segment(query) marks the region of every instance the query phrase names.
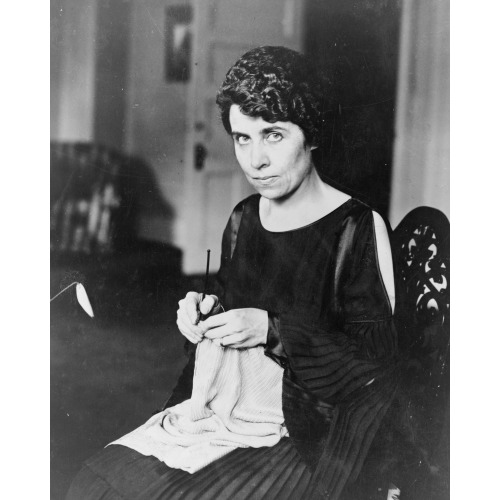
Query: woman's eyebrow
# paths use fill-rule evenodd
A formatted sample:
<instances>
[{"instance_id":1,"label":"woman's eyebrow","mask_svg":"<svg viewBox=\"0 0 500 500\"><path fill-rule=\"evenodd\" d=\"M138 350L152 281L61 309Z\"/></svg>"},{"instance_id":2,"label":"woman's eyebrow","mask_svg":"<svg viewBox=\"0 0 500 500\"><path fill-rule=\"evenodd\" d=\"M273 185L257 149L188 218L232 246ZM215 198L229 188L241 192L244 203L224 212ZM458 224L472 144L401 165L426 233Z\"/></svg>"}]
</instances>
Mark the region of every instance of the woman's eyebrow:
<instances>
[{"instance_id":1,"label":"woman's eyebrow","mask_svg":"<svg viewBox=\"0 0 500 500\"><path fill-rule=\"evenodd\" d=\"M282 127L278 125L272 125L272 126L261 129L259 133L262 135L264 135L277 131L281 131L286 132L289 130L284 127ZM249 134L235 130L232 130L231 134L233 137L242 136L249 137Z\"/></svg>"},{"instance_id":2,"label":"woman's eyebrow","mask_svg":"<svg viewBox=\"0 0 500 500\"><path fill-rule=\"evenodd\" d=\"M248 137L248 134L242 133L244 132L239 132L235 130L234 129L231 133L232 136L235 137L240 136L244 136Z\"/></svg>"},{"instance_id":3,"label":"woman's eyebrow","mask_svg":"<svg viewBox=\"0 0 500 500\"><path fill-rule=\"evenodd\" d=\"M286 132L288 130L284 127L282 127L278 125L272 125L274 126L263 128L261 132L263 135L279 130L277 131L282 131Z\"/></svg>"}]
</instances>

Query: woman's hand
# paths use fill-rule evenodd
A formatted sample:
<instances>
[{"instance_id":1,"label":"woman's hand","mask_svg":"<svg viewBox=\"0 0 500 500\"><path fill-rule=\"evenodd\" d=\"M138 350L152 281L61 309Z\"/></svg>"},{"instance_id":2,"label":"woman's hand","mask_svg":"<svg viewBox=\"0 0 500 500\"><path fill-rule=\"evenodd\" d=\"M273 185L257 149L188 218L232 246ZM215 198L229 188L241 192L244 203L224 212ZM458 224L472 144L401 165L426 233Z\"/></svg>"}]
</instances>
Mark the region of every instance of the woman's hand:
<instances>
[{"instance_id":1,"label":"woman's hand","mask_svg":"<svg viewBox=\"0 0 500 500\"><path fill-rule=\"evenodd\" d=\"M204 331L199 325L200 313L206 316L215 312L219 306L218 298L214 295L207 295L202 302L202 293L192 292L188 292L185 298L179 301L179 307L177 311L177 325L181 333L192 343L199 343L203 338Z\"/></svg>"},{"instance_id":2,"label":"woman's hand","mask_svg":"<svg viewBox=\"0 0 500 500\"><path fill-rule=\"evenodd\" d=\"M235 309L210 317L205 320L200 322L198 326L205 337L214 340L222 346L236 348L246 348L264 344L267 342L268 323L268 313L264 310L253 308L243 308L241 309Z\"/></svg>"}]
</instances>

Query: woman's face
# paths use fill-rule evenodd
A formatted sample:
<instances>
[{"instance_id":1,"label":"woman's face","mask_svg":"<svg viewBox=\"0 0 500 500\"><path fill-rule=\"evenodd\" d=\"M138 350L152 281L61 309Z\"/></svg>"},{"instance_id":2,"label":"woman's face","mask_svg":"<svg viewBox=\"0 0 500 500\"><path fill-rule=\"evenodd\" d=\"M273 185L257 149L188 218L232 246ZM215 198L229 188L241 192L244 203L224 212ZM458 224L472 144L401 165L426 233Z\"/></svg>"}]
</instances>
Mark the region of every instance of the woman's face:
<instances>
[{"instance_id":1,"label":"woman's face","mask_svg":"<svg viewBox=\"0 0 500 500\"><path fill-rule=\"evenodd\" d=\"M253 117L243 114L237 105L231 105L229 116L236 157L243 171L251 185L264 197L270 199L279 199L292 194L303 186L311 174L314 168L311 156L311 147L307 144L301 128L292 122L280 122L270 123L259 117Z\"/></svg>"}]
</instances>

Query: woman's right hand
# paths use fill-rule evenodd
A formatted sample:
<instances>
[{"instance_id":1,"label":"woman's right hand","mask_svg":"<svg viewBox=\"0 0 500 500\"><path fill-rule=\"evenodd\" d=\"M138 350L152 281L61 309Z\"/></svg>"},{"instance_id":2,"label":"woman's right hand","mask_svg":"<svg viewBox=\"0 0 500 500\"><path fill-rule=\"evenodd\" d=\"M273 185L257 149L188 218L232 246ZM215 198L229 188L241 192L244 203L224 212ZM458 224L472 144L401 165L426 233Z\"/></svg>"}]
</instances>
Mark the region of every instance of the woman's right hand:
<instances>
[{"instance_id":1,"label":"woman's right hand","mask_svg":"<svg viewBox=\"0 0 500 500\"><path fill-rule=\"evenodd\" d=\"M206 295L203 301L201 293L191 291L187 293L186 297L178 302L179 306L177 313L177 325L181 333L191 342L196 344L203 340L203 331L198 325L200 318L200 313L207 317L218 309L219 303L218 298L214 295Z\"/></svg>"}]
</instances>

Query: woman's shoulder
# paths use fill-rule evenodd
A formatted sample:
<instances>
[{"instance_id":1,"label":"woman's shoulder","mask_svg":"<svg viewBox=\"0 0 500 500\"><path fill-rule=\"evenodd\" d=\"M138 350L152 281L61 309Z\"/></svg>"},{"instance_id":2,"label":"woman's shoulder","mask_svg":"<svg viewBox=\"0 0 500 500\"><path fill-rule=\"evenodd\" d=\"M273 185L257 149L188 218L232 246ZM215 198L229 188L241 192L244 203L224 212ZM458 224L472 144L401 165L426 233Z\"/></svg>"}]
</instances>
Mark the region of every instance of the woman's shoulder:
<instances>
[{"instance_id":1,"label":"woman's shoulder","mask_svg":"<svg viewBox=\"0 0 500 500\"><path fill-rule=\"evenodd\" d=\"M365 202L354 196L349 198L349 203L346 203L346 208L347 208L345 216L348 217L354 217L359 218L371 213L373 209Z\"/></svg>"},{"instance_id":2,"label":"woman's shoulder","mask_svg":"<svg viewBox=\"0 0 500 500\"><path fill-rule=\"evenodd\" d=\"M374 226L387 226L385 219L375 210L365 202L356 197L338 191L336 197L336 201L333 206L327 214L320 217L314 222L323 222L327 224L334 218L336 219L335 226L339 223L339 216L341 220L341 225L344 229L358 232L373 228ZM243 215L247 218L259 217L259 204L261 196L257 193L255 193L238 202L232 211L231 218L234 222L236 218L240 220ZM339 198L339 193L345 195Z\"/></svg>"},{"instance_id":3,"label":"woman's shoulder","mask_svg":"<svg viewBox=\"0 0 500 500\"><path fill-rule=\"evenodd\" d=\"M375 209L365 202L356 197L351 197L348 203L345 204L344 218L347 224L352 225L363 226L367 225L371 227L376 226L374 227L382 226L387 227L387 220Z\"/></svg>"},{"instance_id":4,"label":"woman's shoulder","mask_svg":"<svg viewBox=\"0 0 500 500\"><path fill-rule=\"evenodd\" d=\"M386 254L390 255L390 241L392 230L386 218L368 204L356 197L352 197L345 205L341 215L342 219L340 222L340 236L339 243L350 253L363 253L367 247L372 247L377 248L377 252L384 255Z\"/></svg>"},{"instance_id":5,"label":"woman's shoulder","mask_svg":"<svg viewBox=\"0 0 500 500\"><path fill-rule=\"evenodd\" d=\"M233 209L229 218L228 223L226 227L226 231L230 231L234 236L238 233L241 222L245 213L245 219L249 219L249 216L258 214L258 205L260 196L257 194L253 194L237 203Z\"/></svg>"},{"instance_id":6,"label":"woman's shoulder","mask_svg":"<svg viewBox=\"0 0 500 500\"><path fill-rule=\"evenodd\" d=\"M327 200L327 204L331 207L329 211L331 213L341 212L340 213L346 224L351 225L363 223L370 219L370 218L375 211L366 203L355 196L353 196L331 185L327 185L326 196Z\"/></svg>"},{"instance_id":7,"label":"woman's shoulder","mask_svg":"<svg viewBox=\"0 0 500 500\"><path fill-rule=\"evenodd\" d=\"M237 203L233 210L233 214L237 213L241 213L245 210L258 210L258 206L260 197L260 194L255 193L250 195Z\"/></svg>"},{"instance_id":8,"label":"woman's shoulder","mask_svg":"<svg viewBox=\"0 0 500 500\"><path fill-rule=\"evenodd\" d=\"M338 234L338 232L352 235L367 227L372 212L371 208L367 204L355 197L349 197L335 209L329 212L327 216L323 218L323 223L322 223L326 230L331 229Z\"/></svg>"}]
</instances>

